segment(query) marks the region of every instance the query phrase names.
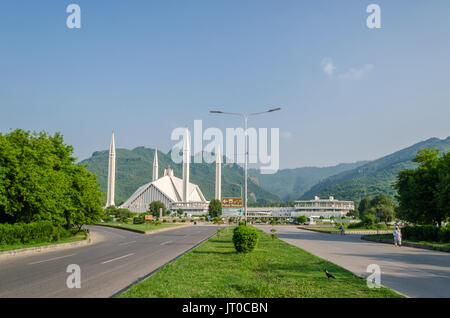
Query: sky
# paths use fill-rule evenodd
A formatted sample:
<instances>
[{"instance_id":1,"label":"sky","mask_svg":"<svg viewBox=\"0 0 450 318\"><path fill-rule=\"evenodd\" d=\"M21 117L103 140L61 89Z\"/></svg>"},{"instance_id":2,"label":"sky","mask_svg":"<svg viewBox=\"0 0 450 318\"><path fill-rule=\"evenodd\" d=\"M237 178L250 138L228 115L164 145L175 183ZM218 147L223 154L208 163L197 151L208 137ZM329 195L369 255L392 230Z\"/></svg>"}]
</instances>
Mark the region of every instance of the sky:
<instances>
[{"instance_id":1,"label":"sky","mask_svg":"<svg viewBox=\"0 0 450 318\"><path fill-rule=\"evenodd\" d=\"M280 106L281 111L249 118L249 127L280 128L280 167L327 166L345 162L375 159L432 137L445 138L450 135L450 0L417 1L401 0L396 1L254 0L131 1L45 0L1 0L0 8L0 132L4 133L16 128L63 133L66 143L73 145L75 156L80 160L87 158L95 151L108 149L112 130L118 148L155 147L166 153L176 143L169 138L175 127L193 127L194 120L202 120L204 128L243 127L237 117L209 114L211 108L232 112L257 112ZM373 2L381 7L381 29L368 29L366 7ZM81 7L81 29L68 29L66 8L73 2Z\"/></svg>"}]
</instances>

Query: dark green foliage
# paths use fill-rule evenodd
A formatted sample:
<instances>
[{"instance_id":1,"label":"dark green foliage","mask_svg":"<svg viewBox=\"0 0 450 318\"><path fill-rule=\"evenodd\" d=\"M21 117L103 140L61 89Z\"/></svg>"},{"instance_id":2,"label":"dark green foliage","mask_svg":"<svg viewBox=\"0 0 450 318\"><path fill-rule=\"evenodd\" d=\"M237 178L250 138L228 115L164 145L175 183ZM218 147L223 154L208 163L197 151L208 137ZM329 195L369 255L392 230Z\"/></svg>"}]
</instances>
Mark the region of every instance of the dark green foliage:
<instances>
[{"instance_id":1,"label":"dark green foliage","mask_svg":"<svg viewBox=\"0 0 450 318\"><path fill-rule=\"evenodd\" d=\"M145 222L145 217L142 213L142 215L139 215L133 218L133 224L144 224Z\"/></svg>"},{"instance_id":2,"label":"dark green foliage","mask_svg":"<svg viewBox=\"0 0 450 318\"><path fill-rule=\"evenodd\" d=\"M387 223L392 221L395 216L395 206L391 197L389 197L383 193L377 195L373 198L367 197L361 200L358 208L359 212L359 217L363 220L366 215L373 215L376 219L377 222L383 222Z\"/></svg>"},{"instance_id":3,"label":"dark green foliage","mask_svg":"<svg viewBox=\"0 0 450 318\"><path fill-rule=\"evenodd\" d=\"M66 230L60 226L55 226L49 221L39 221L39 222L8 224L0 224L0 245L3 246L15 244L24 244L31 243L50 242L57 241L61 239L73 235L70 231Z\"/></svg>"},{"instance_id":4,"label":"dark green foliage","mask_svg":"<svg viewBox=\"0 0 450 318\"><path fill-rule=\"evenodd\" d=\"M74 163L76 159L72 157L73 147L63 143L63 137L57 132L53 137L44 132L33 133L17 129L6 134L0 134L0 223L27 223L45 220L68 228L75 223L80 229L83 224L90 224L98 222L102 216L101 193L94 174L87 171L83 165Z\"/></svg>"},{"instance_id":5,"label":"dark green foliage","mask_svg":"<svg viewBox=\"0 0 450 318\"><path fill-rule=\"evenodd\" d=\"M105 215L108 216L112 215L118 222L125 222L129 219L134 217L135 216L140 215L127 209L119 208L113 207L115 206L111 206L107 208L106 208L104 212ZM140 217L144 217L143 215Z\"/></svg>"},{"instance_id":6,"label":"dark green foliage","mask_svg":"<svg viewBox=\"0 0 450 318\"><path fill-rule=\"evenodd\" d=\"M154 155L154 149L142 147L138 147L132 150L122 149L116 149L116 190L115 197L117 202L124 201L130 197L136 190L140 186L149 182L152 180L152 167ZM215 195L214 191L215 187L215 163L195 163L191 159L190 172L190 181L198 185L202 191L207 200L213 199ZM224 164L222 168L222 197L240 197L240 188L235 185L243 181L243 168L236 164ZM82 161L81 164L88 164L87 169L96 174L102 190L106 193L108 164L108 150L93 152L92 157ZM256 202L267 202L280 201L279 197L259 187L254 181L250 179L248 185L249 203ZM182 165L174 163L171 159L170 153L166 154L158 151L159 167L159 176L163 176L163 170L169 166L173 169L175 176L182 177ZM102 198L106 202L106 195Z\"/></svg>"},{"instance_id":7,"label":"dark green foliage","mask_svg":"<svg viewBox=\"0 0 450 318\"><path fill-rule=\"evenodd\" d=\"M221 201L217 199L212 199L209 204L208 211L209 215L213 218L218 217L222 215L222 208Z\"/></svg>"},{"instance_id":8,"label":"dark green foliage","mask_svg":"<svg viewBox=\"0 0 450 318\"><path fill-rule=\"evenodd\" d=\"M450 243L450 226L443 227L439 227L431 225L425 225L421 226L415 225L417 226L407 226L402 229L403 238L407 240L420 241L438 242L445 243Z\"/></svg>"},{"instance_id":9,"label":"dark green foliage","mask_svg":"<svg viewBox=\"0 0 450 318\"><path fill-rule=\"evenodd\" d=\"M363 216L361 220L361 223L364 227L369 228L375 225L376 223L376 219L375 215L371 214L367 214Z\"/></svg>"},{"instance_id":10,"label":"dark green foliage","mask_svg":"<svg viewBox=\"0 0 450 318\"><path fill-rule=\"evenodd\" d=\"M235 248L238 253L249 253L255 249L259 239L259 234L258 230L252 227L245 226L241 226L235 227L232 240Z\"/></svg>"},{"instance_id":11,"label":"dark green foliage","mask_svg":"<svg viewBox=\"0 0 450 318\"><path fill-rule=\"evenodd\" d=\"M414 160L419 166L413 170L410 169L399 172L396 188L398 192L399 209L398 207L399 217L410 222L418 224L428 224L440 226L450 215L450 209L447 203L449 202L450 178L450 155L448 152L439 158L439 150L435 149L423 149L418 154Z\"/></svg>"},{"instance_id":12,"label":"dark green foliage","mask_svg":"<svg viewBox=\"0 0 450 318\"><path fill-rule=\"evenodd\" d=\"M160 215L160 209L162 209L163 213L166 211L166 207L164 203L160 201L152 201L149 206L149 210L153 216L154 217L158 218Z\"/></svg>"}]
</instances>

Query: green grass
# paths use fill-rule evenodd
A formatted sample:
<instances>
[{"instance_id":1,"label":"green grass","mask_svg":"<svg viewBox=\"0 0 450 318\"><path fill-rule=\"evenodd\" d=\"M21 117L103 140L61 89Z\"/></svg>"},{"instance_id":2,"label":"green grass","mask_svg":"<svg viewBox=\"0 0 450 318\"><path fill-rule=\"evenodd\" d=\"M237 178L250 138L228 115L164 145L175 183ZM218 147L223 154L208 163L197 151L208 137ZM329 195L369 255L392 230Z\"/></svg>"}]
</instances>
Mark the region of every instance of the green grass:
<instances>
[{"instance_id":1,"label":"green grass","mask_svg":"<svg viewBox=\"0 0 450 318\"><path fill-rule=\"evenodd\" d=\"M116 222L105 222L100 224L101 225L105 225L114 227L121 228L136 230L145 232L148 231L152 231L160 229L178 226L188 224L190 223L175 224L173 223L163 223L158 225L150 224L127 224Z\"/></svg>"},{"instance_id":2,"label":"green grass","mask_svg":"<svg viewBox=\"0 0 450 318\"><path fill-rule=\"evenodd\" d=\"M50 245L55 245L59 244L75 242L80 241L87 239L85 232L80 232L74 236L66 238L64 238L56 242L52 241L36 243L18 244L2 246L0 246L0 252L14 250L27 248L43 246ZM77 236L82 235L81 238Z\"/></svg>"},{"instance_id":3,"label":"green grass","mask_svg":"<svg viewBox=\"0 0 450 318\"><path fill-rule=\"evenodd\" d=\"M311 254L299 248L278 239L272 240L269 234L260 231L260 241L255 251L245 255L236 253L232 243L232 228L226 228L219 239L215 236L171 263L163 267L153 275L145 280L133 286L118 297L125 298L177 298L181 297L192 298L202 297L209 298L282 298L286 297L297 298L307 297L312 298L352 297L363 298L379 297L383 298L402 297L388 288L369 289L366 284L366 280L353 274L345 269ZM338 279L329 281L323 272L325 268Z\"/></svg>"},{"instance_id":4,"label":"green grass","mask_svg":"<svg viewBox=\"0 0 450 318\"><path fill-rule=\"evenodd\" d=\"M412 240L410 239L406 240L402 239L402 242L408 242L413 243L424 244L437 247L446 247L450 248L450 243L444 243L436 242L424 241ZM376 234L372 235L366 235L368 236L380 239L388 240L394 243L393 235L391 234Z\"/></svg>"}]
</instances>

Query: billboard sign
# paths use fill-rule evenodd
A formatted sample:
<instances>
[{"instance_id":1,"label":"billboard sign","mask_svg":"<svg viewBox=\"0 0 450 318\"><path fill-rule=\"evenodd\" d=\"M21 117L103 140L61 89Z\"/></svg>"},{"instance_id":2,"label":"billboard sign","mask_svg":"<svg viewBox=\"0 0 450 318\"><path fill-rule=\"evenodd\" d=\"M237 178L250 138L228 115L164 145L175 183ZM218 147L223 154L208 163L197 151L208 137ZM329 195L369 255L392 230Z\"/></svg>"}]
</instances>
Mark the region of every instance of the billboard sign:
<instances>
[{"instance_id":1,"label":"billboard sign","mask_svg":"<svg viewBox=\"0 0 450 318\"><path fill-rule=\"evenodd\" d=\"M231 208L238 209L243 207L243 201L241 197L230 197L226 198L222 198L221 203L222 201L222 208Z\"/></svg>"}]
</instances>

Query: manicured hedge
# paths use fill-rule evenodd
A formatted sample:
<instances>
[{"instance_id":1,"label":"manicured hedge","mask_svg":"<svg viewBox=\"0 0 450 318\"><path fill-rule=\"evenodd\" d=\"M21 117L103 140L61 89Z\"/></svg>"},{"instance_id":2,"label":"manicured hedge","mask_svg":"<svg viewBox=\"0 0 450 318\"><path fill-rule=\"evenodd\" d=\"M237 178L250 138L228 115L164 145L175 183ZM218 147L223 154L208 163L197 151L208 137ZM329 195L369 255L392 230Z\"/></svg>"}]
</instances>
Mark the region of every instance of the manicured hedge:
<instances>
[{"instance_id":1,"label":"manicured hedge","mask_svg":"<svg viewBox=\"0 0 450 318\"><path fill-rule=\"evenodd\" d=\"M235 248L238 253L246 253L250 252L254 250L259 240L259 233L257 229L243 225L240 225L234 229L233 238L232 238Z\"/></svg>"},{"instance_id":2,"label":"manicured hedge","mask_svg":"<svg viewBox=\"0 0 450 318\"><path fill-rule=\"evenodd\" d=\"M6 224L0 224L0 245L4 246L7 245L17 244L36 243L57 241L62 238L71 236L71 232L59 226L55 226L49 221L41 221L24 224L26 223Z\"/></svg>"},{"instance_id":3,"label":"manicured hedge","mask_svg":"<svg viewBox=\"0 0 450 318\"><path fill-rule=\"evenodd\" d=\"M410 240L425 241L435 242L450 243L450 225L444 226L440 228L436 226L430 225L424 225L422 226L407 226L402 229L402 234L404 239Z\"/></svg>"}]
</instances>

